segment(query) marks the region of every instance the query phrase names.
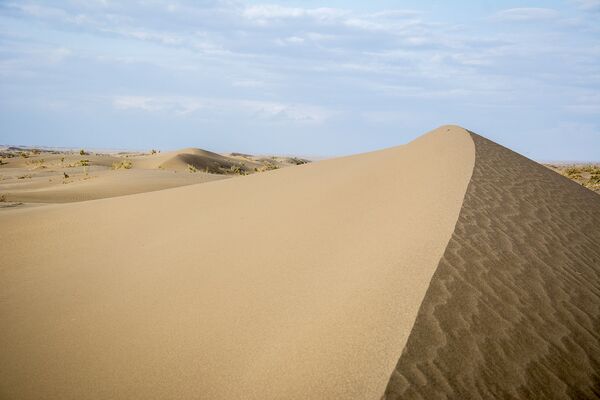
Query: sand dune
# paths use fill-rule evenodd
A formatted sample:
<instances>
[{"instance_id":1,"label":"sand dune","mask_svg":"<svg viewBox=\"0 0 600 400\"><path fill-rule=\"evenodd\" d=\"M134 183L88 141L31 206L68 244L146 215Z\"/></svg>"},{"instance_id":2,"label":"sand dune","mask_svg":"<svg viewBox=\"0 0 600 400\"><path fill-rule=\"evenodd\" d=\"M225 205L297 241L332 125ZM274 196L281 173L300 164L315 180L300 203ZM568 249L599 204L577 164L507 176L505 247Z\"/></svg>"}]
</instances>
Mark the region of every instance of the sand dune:
<instances>
[{"instance_id":1,"label":"sand dune","mask_svg":"<svg viewBox=\"0 0 600 400\"><path fill-rule=\"evenodd\" d=\"M191 166L201 171L217 171L220 169L229 169L233 166L238 166L242 163L239 159L225 156L220 154L205 150L196 148L186 148L180 150L143 157L136 158L136 166L149 169L163 169L168 170L187 171ZM246 161L241 168L247 171L260 167L259 163Z\"/></svg>"},{"instance_id":2,"label":"sand dune","mask_svg":"<svg viewBox=\"0 0 600 400\"><path fill-rule=\"evenodd\" d=\"M0 399L168 399L172 398L239 399L384 399L596 398L600 391L600 196L515 153L456 126L443 126L404 146L243 177L121 197L0 211L0 327ZM174 155L162 155L152 162L182 161Z\"/></svg>"},{"instance_id":3,"label":"sand dune","mask_svg":"<svg viewBox=\"0 0 600 400\"><path fill-rule=\"evenodd\" d=\"M226 178L221 175L198 173L193 174L183 173L176 174L170 171L136 169L116 171L94 171L88 179L74 179L68 184L50 184L34 179L27 188L5 185L5 190L12 195L9 199L27 203L63 203L90 200L148 192L224 179ZM19 189L11 192L13 188Z\"/></svg>"},{"instance_id":4,"label":"sand dune","mask_svg":"<svg viewBox=\"0 0 600 400\"><path fill-rule=\"evenodd\" d=\"M308 160L285 157L244 155L237 153L227 156L196 148L189 148L164 153L114 152L109 154L59 150L18 148L0 148L0 208L22 204L75 202L147 192L235 177L309 162Z\"/></svg>"},{"instance_id":5,"label":"sand dune","mask_svg":"<svg viewBox=\"0 0 600 400\"><path fill-rule=\"evenodd\" d=\"M1 271L0 388L3 397L25 399L55 398L68 399L130 398L283 399L380 398L410 330L431 277L451 235L473 167L475 146L462 128L443 127L402 147L231 179L130 196L1 212L0 250L4 260Z\"/></svg>"},{"instance_id":6,"label":"sand dune","mask_svg":"<svg viewBox=\"0 0 600 400\"><path fill-rule=\"evenodd\" d=\"M475 166L456 228L432 280L405 348L387 387L384 399L600 399L600 196L528 159L474 134L476 150Z\"/></svg>"}]
</instances>

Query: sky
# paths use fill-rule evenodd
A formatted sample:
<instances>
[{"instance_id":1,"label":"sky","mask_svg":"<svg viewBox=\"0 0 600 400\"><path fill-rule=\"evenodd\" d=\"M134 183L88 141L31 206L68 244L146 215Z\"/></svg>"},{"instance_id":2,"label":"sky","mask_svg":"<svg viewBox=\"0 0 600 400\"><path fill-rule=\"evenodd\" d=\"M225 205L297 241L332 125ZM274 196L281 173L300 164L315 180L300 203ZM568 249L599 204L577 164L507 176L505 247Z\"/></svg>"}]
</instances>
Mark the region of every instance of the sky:
<instances>
[{"instance_id":1,"label":"sky","mask_svg":"<svg viewBox=\"0 0 600 400\"><path fill-rule=\"evenodd\" d=\"M600 0L526 1L376 1L269 1L206 0L192 1L143 0L0 1L0 144L122 149L175 149L193 146L218 151L334 156L357 153L403 144L442 124L458 124L539 161L600 161Z\"/></svg>"}]
</instances>

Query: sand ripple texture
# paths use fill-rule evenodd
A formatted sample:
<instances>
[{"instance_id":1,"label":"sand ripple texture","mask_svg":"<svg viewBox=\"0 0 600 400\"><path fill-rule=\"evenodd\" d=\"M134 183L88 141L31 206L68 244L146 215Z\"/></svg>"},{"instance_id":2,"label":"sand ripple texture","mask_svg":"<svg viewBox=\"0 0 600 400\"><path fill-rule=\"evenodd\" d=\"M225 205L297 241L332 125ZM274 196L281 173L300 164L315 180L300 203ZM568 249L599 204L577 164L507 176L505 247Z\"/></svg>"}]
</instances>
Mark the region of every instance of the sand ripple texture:
<instances>
[{"instance_id":1,"label":"sand ripple texture","mask_svg":"<svg viewBox=\"0 0 600 400\"><path fill-rule=\"evenodd\" d=\"M406 345L382 399L600 399L600 196L530 160L471 132L476 148L475 166L455 230L431 282Z\"/></svg>"}]
</instances>

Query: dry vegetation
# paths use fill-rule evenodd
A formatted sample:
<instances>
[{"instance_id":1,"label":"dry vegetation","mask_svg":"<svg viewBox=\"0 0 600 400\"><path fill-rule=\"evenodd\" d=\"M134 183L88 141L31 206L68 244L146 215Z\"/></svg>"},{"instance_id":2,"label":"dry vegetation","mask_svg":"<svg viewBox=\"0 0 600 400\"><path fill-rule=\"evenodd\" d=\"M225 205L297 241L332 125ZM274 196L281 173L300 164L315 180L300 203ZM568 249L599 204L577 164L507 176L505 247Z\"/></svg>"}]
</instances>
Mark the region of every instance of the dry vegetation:
<instances>
[{"instance_id":1,"label":"dry vegetation","mask_svg":"<svg viewBox=\"0 0 600 400\"><path fill-rule=\"evenodd\" d=\"M127 160L121 160L123 161L116 162L112 164L112 168L113 170L124 169L130 169L133 167L133 163L131 161Z\"/></svg>"},{"instance_id":2,"label":"dry vegetation","mask_svg":"<svg viewBox=\"0 0 600 400\"><path fill-rule=\"evenodd\" d=\"M10 198L15 203L45 203L79 201L90 199L110 197L225 179L287 167L305 164L308 160L295 157L261 156L239 153L221 154L195 148L189 148L164 153L155 149L145 152L109 152L105 153L81 149L65 150L22 147L0 147L0 191L4 196L3 209Z\"/></svg>"},{"instance_id":3,"label":"dry vegetation","mask_svg":"<svg viewBox=\"0 0 600 400\"><path fill-rule=\"evenodd\" d=\"M545 166L551 169L593 191L600 194L600 164L545 164Z\"/></svg>"}]
</instances>

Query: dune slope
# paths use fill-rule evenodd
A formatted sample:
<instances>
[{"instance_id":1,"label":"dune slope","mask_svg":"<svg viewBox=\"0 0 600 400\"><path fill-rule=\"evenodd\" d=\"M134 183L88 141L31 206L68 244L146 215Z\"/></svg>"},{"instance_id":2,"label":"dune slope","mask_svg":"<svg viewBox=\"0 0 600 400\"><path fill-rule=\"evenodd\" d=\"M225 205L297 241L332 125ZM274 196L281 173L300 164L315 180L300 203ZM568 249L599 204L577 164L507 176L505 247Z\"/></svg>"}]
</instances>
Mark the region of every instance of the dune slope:
<instances>
[{"instance_id":1,"label":"dune slope","mask_svg":"<svg viewBox=\"0 0 600 400\"><path fill-rule=\"evenodd\" d=\"M139 157L136 161L136 165L143 168L158 168L168 170L187 171L191 166L201 171L218 171L221 169L226 170L234 166L240 166L242 169L250 171L254 168L262 166L258 163L244 159L242 160L231 157L224 156L210 151L196 148L187 148L174 151L146 157Z\"/></svg>"},{"instance_id":2,"label":"dune slope","mask_svg":"<svg viewBox=\"0 0 600 400\"><path fill-rule=\"evenodd\" d=\"M424 299L407 343L387 386L384 399L600 399L600 197L540 165L473 133L476 150L475 167L455 230Z\"/></svg>"},{"instance_id":3,"label":"dune slope","mask_svg":"<svg viewBox=\"0 0 600 400\"><path fill-rule=\"evenodd\" d=\"M441 127L405 146L233 179L121 197L0 212L0 399L160 399L183 398L228 399L284 399L380 398L408 337L428 285L454 229L475 161L475 149L469 134L459 127Z\"/></svg>"}]
</instances>

